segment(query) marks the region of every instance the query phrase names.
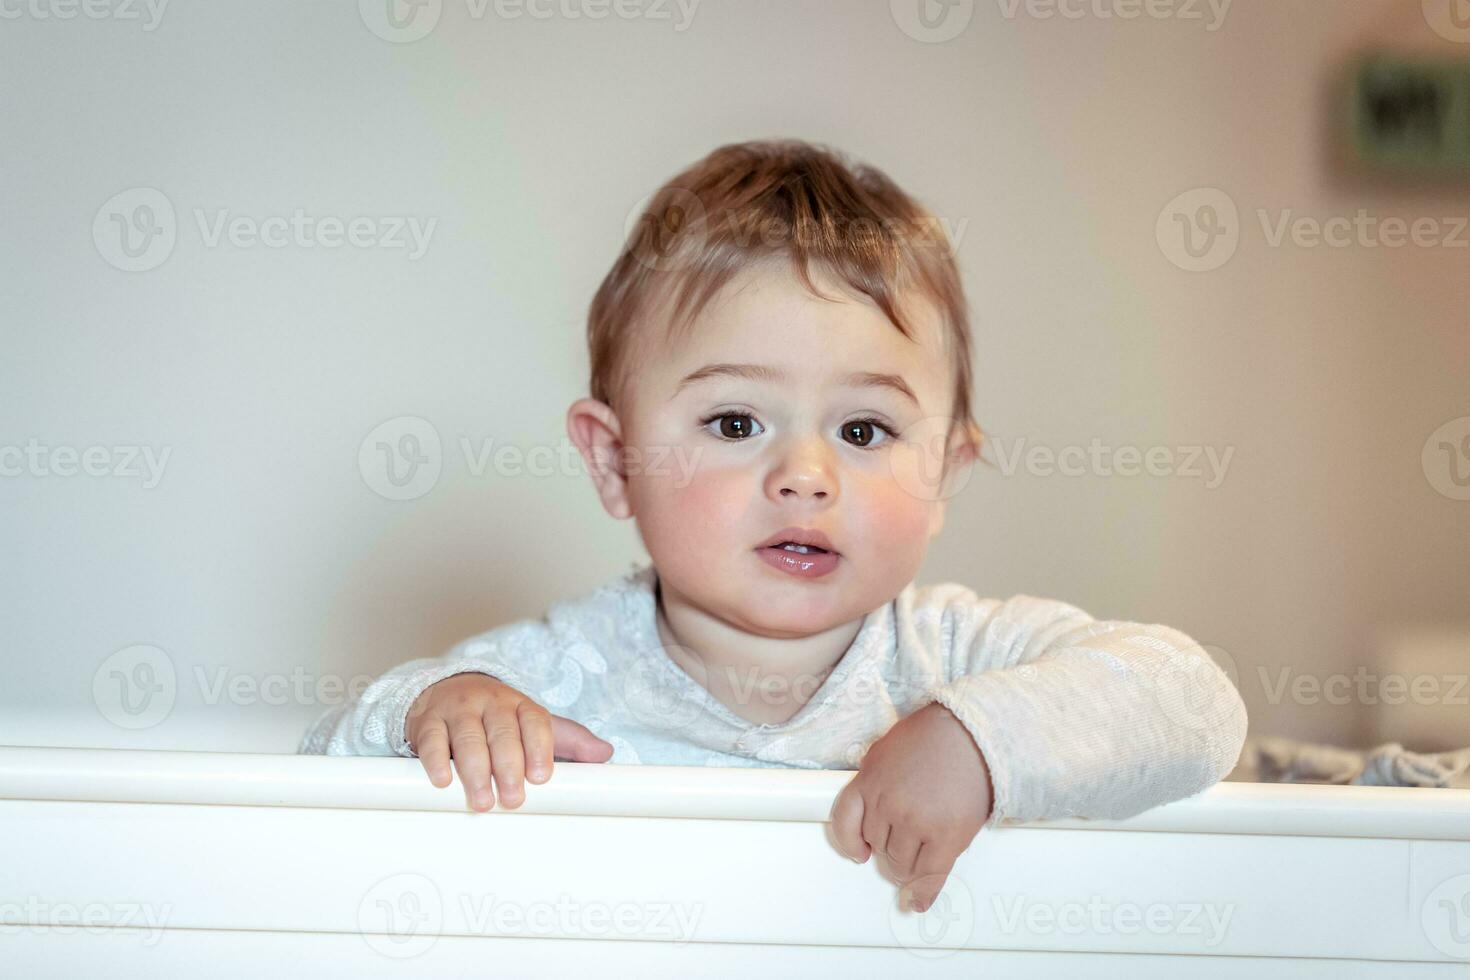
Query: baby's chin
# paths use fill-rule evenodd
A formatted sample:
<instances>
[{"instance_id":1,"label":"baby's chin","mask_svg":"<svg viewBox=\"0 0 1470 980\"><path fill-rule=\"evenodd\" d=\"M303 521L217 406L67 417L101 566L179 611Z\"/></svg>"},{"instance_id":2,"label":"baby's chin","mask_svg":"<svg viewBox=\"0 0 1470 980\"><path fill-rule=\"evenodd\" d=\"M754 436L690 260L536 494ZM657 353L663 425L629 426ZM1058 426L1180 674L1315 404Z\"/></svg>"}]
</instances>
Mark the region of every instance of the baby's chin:
<instances>
[{"instance_id":1,"label":"baby's chin","mask_svg":"<svg viewBox=\"0 0 1470 980\"><path fill-rule=\"evenodd\" d=\"M815 587L809 582L798 581L760 580L764 576L755 576L745 589L728 595L724 601L737 615L729 617L747 632L771 638L801 638L832 630L865 616L876 603L869 603L848 583L833 583Z\"/></svg>"}]
</instances>

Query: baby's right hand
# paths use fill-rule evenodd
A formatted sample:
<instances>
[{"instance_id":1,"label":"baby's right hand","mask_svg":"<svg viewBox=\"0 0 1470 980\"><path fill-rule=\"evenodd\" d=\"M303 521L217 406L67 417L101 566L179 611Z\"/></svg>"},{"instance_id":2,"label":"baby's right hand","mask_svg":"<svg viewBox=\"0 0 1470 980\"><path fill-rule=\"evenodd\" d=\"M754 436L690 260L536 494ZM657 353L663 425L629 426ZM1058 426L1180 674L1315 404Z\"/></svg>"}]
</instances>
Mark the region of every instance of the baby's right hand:
<instances>
[{"instance_id":1,"label":"baby's right hand","mask_svg":"<svg viewBox=\"0 0 1470 980\"><path fill-rule=\"evenodd\" d=\"M418 755L433 785L442 789L451 783L450 764L451 755L471 809L486 811L493 807L495 798L491 788L492 768L502 805L512 809L524 802L523 778L542 784L550 778L554 757L573 762L606 762L614 747L577 722L552 714L519 691L481 672L464 672L435 683L418 695L407 716L405 736Z\"/></svg>"}]
</instances>

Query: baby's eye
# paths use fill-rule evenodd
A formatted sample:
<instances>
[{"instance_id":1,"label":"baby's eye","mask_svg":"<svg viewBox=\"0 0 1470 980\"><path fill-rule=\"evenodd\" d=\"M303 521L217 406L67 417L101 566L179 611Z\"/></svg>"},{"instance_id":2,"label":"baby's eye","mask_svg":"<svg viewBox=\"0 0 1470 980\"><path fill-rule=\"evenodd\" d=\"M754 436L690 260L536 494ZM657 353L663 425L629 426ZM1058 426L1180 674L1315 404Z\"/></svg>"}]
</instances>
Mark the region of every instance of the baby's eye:
<instances>
[{"instance_id":1,"label":"baby's eye","mask_svg":"<svg viewBox=\"0 0 1470 980\"><path fill-rule=\"evenodd\" d=\"M880 430L886 437L877 443L878 446L884 445L888 439L896 437L896 433L886 424L877 418L857 418L844 423L842 430L844 438L851 436L850 443L860 448L874 448L873 441Z\"/></svg>"},{"instance_id":2,"label":"baby's eye","mask_svg":"<svg viewBox=\"0 0 1470 980\"><path fill-rule=\"evenodd\" d=\"M884 445L889 439L896 438L896 434L890 426L876 418L859 418L846 422L841 428L841 436L855 447L867 449ZM723 413L702 420L706 428L713 424L718 426L718 436L728 441L743 441L763 430L751 415L740 413ZM874 443L881 431L884 438Z\"/></svg>"},{"instance_id":3,"label":"baby's eye","mask_svg":"<svg viewBox=\"0 0 1470 980\"><path fill-rule=\"evenodd\" d=\"M718 435L730 441L741 441L753 435L750 427L759 425L750 415L734 413L725 413L704 420L704 424L707 429L710 424L718 424Z\"/></svg>"}]
</instances>

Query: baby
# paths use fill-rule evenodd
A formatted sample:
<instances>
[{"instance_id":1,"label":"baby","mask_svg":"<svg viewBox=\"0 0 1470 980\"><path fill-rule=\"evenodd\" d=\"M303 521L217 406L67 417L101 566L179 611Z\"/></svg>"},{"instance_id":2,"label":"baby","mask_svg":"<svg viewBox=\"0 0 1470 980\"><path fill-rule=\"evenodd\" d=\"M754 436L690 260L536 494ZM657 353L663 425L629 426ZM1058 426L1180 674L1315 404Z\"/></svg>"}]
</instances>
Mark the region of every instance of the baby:
<instances>
[{"instance_id":1,"label":"baby","mask_svg":"<svg viewBox=\"0 0 1470 980\"><path fill-rule=\"evenodd\" d=\"M452 759L473 810L522 804L525 782L546 783L555 761L857 769L832 808L833 839L855 861L874 856L913 910L926 910L979 829L1002 819L1119 818L1204 790L1231 771L1245 738L1246 711L1231 681L1189 637L1164 626L1095 620L1072 605L1026 596L990 600L957 583L916 586L914 576L980 449L981 431L970 416L971 342L959 272L934 216L880 172L800 141L724 145L657 191L592 301L589 320L591 395L570 405L566 425L609 515L633 519L651 559L586 596L555 602L543 618L512 623L461 642L441 658L413 660L385 673L355 701L326 713L305 736L300 752L418 756L435 787L450 785Z\"/></svg>"}]
</instances>

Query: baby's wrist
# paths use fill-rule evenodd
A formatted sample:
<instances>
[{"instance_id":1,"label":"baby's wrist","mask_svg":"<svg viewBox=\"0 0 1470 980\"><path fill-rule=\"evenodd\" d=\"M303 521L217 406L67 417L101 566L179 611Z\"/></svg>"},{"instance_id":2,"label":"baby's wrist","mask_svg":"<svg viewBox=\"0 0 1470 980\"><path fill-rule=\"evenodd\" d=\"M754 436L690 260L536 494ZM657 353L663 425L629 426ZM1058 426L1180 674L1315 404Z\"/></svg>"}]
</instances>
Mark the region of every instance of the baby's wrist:
<instances>
[{"instance_id":1,"label":"baby's wrist","mask_svg":"<svg viewBox=\"0 0 1470 980\"><path fill-rule=\"evenodd\" d=\"M979 776L977 790L984 794L985 819L989 820L994 802L993 781L989 764L982 750L970 731L952 710L939 701L934 701L924 707L921 711L930 711L943 720L942 724L953 725L965 734L965 742L974 750L974 756L979 766Z\"/></svg>"}]
</instances>

